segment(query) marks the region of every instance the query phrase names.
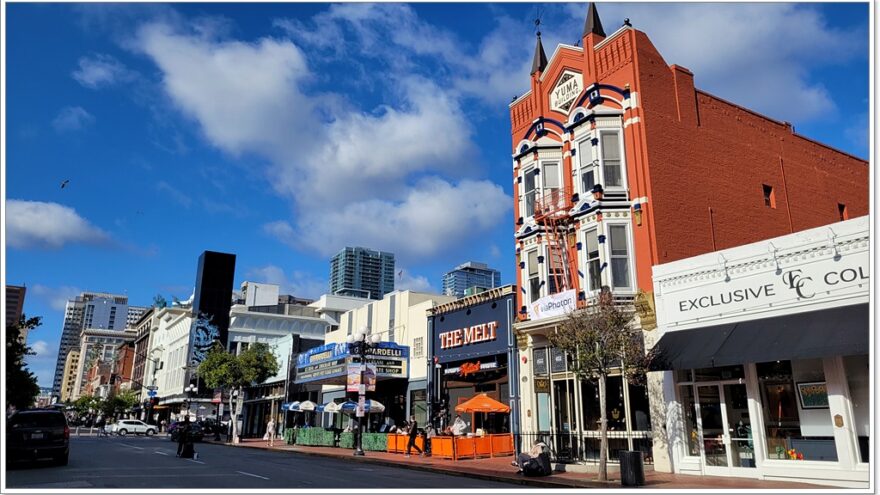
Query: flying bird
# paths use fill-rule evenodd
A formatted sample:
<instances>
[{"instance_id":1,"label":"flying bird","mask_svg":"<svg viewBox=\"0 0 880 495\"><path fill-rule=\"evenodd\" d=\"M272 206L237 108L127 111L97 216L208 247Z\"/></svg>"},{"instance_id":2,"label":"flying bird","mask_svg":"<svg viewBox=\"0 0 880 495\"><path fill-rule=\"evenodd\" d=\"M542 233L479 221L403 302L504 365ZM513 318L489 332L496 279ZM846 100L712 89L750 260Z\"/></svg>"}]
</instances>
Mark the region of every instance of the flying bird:
<instances>
[{"instance_id":1,"label":"flying bird","mask_svg":"<svg viewBox=\"0 0 880 495\"><path fill-rule=\"evenodd\" d=\"M61 189L64 189L68 184L70 182L69 179L68 180L64 180L61 184Z\"/></svg>"}]
</instances>

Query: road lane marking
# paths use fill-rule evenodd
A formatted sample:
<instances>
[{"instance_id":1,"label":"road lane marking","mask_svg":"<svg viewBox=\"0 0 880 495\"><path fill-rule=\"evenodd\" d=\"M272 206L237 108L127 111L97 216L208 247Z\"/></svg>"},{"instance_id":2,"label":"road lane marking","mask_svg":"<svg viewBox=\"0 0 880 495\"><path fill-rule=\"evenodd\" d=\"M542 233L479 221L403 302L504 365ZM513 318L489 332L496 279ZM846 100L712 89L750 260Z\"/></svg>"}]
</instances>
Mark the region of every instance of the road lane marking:
<instances>
[{"instance_id":1,"label":"road lane marking","mask_svg":"<svg viewBox=\"0 0 880 495\"><path fill-rule=\"evenodd\" d=\"M162 456L167 456L170 455L164 452L158 451L154 451L155 454L164 455Z\"/></svg>"},{"instance_id":2,"label":"road lane marking","mask_svg":"<svg viewBox=\"0 0 880 495\"><path fill-rule=\"evenodd\" d=\"M119 445L121 445L132 448L140 450L144 450L144 448L129 444L120 442Z\"/></svg>"},{"instance_id":3,"label":"road lane marking","mask_svg":"<svg viewBox=\"0 0 880 495\"><path fill-rule=\"evenodd\" d=\"M191 462L202 464L206 464L202 461L200 461L192 459L187 459Z\"/></svg>"},{"instance_id":4,"label":"road lane marking","mask_svg":"<svg viewBox=\"0 0 880 495\"><path fill-rule=\"evenodd\" d=\"M254 474L240 471L235 471L238 473L244 475L260 478L265 480L269 480L269 478Z\"/></svg>"}]
</instances>

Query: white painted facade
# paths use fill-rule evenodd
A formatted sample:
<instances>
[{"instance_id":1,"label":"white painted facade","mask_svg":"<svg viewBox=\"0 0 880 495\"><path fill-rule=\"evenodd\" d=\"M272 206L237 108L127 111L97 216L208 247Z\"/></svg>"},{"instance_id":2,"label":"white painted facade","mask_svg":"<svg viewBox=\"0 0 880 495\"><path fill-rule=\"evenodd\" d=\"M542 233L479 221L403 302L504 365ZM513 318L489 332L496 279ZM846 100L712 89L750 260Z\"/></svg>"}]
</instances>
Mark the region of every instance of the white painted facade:
<instances>
[{"instance_id":1,"label":"white painted facade","mask_svg":"<svg viewBox=\"0 0 880 495\"><path fill-rule=\"evenodd\" d=\"M359 308L372 301L371 299L349 296L324 294L317 300L307 306L314 308L318 314L330 324L329 332L338 327L344 313Z\"/></svg>"},{"instance_id":2,"label":"white painted facade","mask_svg":"<svg viewBox=\"0 0 880 495\"><path fill-rule=\"evenodd\" d=\"M245 306L269 306L278 304L278 300L280 287L275 284L261 283L245 281L241 286L241 290L242 296L245 301Z\"/></svg>"},{"instance_id":3,"label":"white painted facade","mask_svg":"<svg viewBox=\"0 0 880 495\"><path fill-rule=\"evenodd\" d=\"M155 316L156 326L151 342L149 356L159 359L155 363L148 360L145 372L145 377L149 376L158 388L156 393L161 399L160 404L165 404L182 401L185 394L183 389L188 385L187 378L187 358L189 354L190 336L190 331L193 320L190 310L173 307L166 307L156 311Z\"/></svg>"},{"instance_id":4,"label":"white painted facade","mask_svg":"<svg viewBox=\"0 0 880 495\"><path fill-rule=\"evenodd\" d=\"M230 324L228 333L227 348L232 352L238 354L247 345L255 343L265 343L273 347L282 339L295 334L305 339L323 340L329 323L320 317L315 317L295 315L283 315L248 311L247 307L242 305L233 305L230 311Z\"/></svg>"},{"instance_id":5,"label":"white painted facade","mask_svg":"<svg viewBox=\"0 0 880 495\"><path fill-rule=\"evenodd\" d=\"M653 398L667 415L654 419L655 432L666 437L654 442L655 458L669 459L664 470L687 474L734 476L812 483L831 486L865 488L869 487L870 404L872 359L869 346L843 356L830 353L802 358L786 356L783 342L775 362L744 362L731 366L652 373ZM804 315L842 340L844 332L862 332L861 322L867 322L870 283L869 216L653 267L658 329L646 337L647 346L663 345L663 336L700 336L700 332L729 332L730 339L747 325L773 332L788 318ZM836 311L843 316L832 321L819 320L820 310ZM803 460L788 458L789 448L804 456ZM765 370L774 368L790 370L775 376ZM796 335L797 341L808 341L812 334ZM818 389L815 401L804 393ZM720 411L720 417L711 417L707 411ZM818 329L797 327L807 333Z\"/></svg>"}]
</instances>

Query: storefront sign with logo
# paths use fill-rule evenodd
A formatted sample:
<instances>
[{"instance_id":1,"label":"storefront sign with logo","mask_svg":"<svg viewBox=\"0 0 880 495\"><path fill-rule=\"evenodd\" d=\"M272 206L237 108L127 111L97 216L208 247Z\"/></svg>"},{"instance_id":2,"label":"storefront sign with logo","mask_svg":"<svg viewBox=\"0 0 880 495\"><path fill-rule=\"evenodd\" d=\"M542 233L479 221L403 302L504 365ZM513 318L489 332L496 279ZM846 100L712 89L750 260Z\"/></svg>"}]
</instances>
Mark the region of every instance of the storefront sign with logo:
<instances>
[{"instance_id":1,"label":"storefront sign with logo","mask_svg":"<svg viewBox=\"0 0 880 495\"><path fill-rule=\"evenodd\" d=\"M497 361L487 362L478 362L467 362L455 367L446 368L443 373L446 375L451 375L456 374L462 377L465 377L476 373L482 371L497 369L499 365Z\"/></svg>"},{"instance_id":2,"label":"storefront sign with logo","mask_svg":"<svg viewBox=\"0 0 880 495\"><path fill-rule=\"evenodd\" d=\"M493 322L484 323L440 333L440 343L441 349L446 349L495 340L497 336L498 321L491 321Z\"/></svg>"},{"instance_id":3,"label":"storefront sign with logo","mask_svg":"<svg viewBox=\"0 0 880 495\"><path fill-rule=\"evenodd\" d=\"M820 307L845 301L852 303L868 302L870 278L867 220L863 231L854 230L855 224L835 224L833 229L819 228L777 239L769 243L758 243L655 267L655 296L657 313L666 330L701 326L718 319L768 317L783 314L805 306ZM690 269L685 263L696 265Z\"/></svg>"},{"instance_id":4,"label":"storefront sign with logo","mask_svg":"<svg viewBox=\"0 0 880 495\"><path fill-rule=\"evenodd\" d=\"M569 290L558 293L549 295L541 298L528 305L529 318L533 321L545 318L564 315L572 311L576 308L576 292L573 290Z\"/></svg>"},{"instance_id":5,"label":"storefront sign with logo","mask_svg":"<svg viewBox=\"0 0 880 495\"><path fill-rule=\"evenodd\" d=\"M560 77L550 94L550 108L552 110L567 114L571 108L572 105L583 90L583 76L579 73L567 70L566 69Z\"/></svg>"},{"instance_id":6,"label":"storefront sign with logo","mask_svg":"<svg viewBox=\"0 0 880 495\"><path fill-rule=\"evenodd\" d=\"M534 388L536 393L550 393L550 382L549 378L534 378Z\"/></svg>"},{"instance_id":7,"label":"storefront sign with logo","mask_svg":"<svg viewBox=\"0 0 880 495\"><path fill-rule=\"evenodd\" d=\"M344 344L329 344L315 348L300 354L297 358L297 362L295 383L322 381L328 384L344 384L348 388L350 372L349 364L359 368L357 356L351 356L348 351L348 345ZM365 381L368 387L375 387L375 380L387 378L408 378L408 369L409 347L401 346L391 342L380 342L366 352L367 367ZM360 372L358 371L356 379L359 383ZM373 380L372 386L369 380Z\"/></svg>"}]
</instances>

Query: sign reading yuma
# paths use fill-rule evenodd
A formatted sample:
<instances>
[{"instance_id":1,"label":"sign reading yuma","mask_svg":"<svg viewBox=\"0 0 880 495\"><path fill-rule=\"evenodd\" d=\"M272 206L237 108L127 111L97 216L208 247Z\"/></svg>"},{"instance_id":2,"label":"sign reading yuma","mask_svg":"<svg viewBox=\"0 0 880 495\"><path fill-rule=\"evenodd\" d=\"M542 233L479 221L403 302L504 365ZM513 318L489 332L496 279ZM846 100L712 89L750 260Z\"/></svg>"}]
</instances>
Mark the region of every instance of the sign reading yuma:
<instances>
[{"instance_id":1,"label":"sign reading yuma","mask_svg":"<svg viewBox=\"0 0 880 495\"><path fill-rule=\"evenodd\" d=\"M583 89L583 76L579 73L571 71L564 71L550 95L550 108L552 110L568 114L577 97L579 96Z\"/></svg>"}]
</instances>

